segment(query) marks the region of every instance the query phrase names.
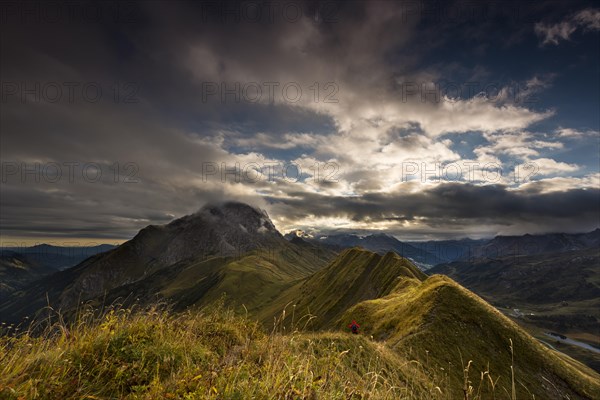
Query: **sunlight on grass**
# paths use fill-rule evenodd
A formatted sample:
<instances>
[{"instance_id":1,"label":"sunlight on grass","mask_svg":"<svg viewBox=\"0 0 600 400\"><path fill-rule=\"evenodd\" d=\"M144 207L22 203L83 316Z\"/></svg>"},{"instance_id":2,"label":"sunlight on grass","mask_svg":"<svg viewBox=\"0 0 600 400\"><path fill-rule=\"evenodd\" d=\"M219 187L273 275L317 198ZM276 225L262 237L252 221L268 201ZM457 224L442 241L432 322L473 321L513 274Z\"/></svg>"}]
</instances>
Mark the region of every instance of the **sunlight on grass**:
<instances>
[{"instance_id":1,"label":"sunlight on grass","mask_svg":"<svg viewBox=\"0 0 600 400\"><path fill-rule=\"evenodd\" d=\"M405 358L384 344L364 335L353 335L343 332L327 332L321 333L300 331L304 318L299 318L293 327L284 327L285 315L276 320L272 332L265 332L259 324L245 317L237 316L220 301L198 312L172 313L164 306L136 309L111 308L101 313L89 308L81 311L73 323L40 321L22 333L3 335L0 339L0 398L5 399L176 399L268 399L452 399L446 371L435 371L418 361ZM482 385L494 389L495 379L487 372L481 374L481 381L476 389L468 378L469 360L465 365L464 399L480 399Z\"/></svg>"}]
</instances>

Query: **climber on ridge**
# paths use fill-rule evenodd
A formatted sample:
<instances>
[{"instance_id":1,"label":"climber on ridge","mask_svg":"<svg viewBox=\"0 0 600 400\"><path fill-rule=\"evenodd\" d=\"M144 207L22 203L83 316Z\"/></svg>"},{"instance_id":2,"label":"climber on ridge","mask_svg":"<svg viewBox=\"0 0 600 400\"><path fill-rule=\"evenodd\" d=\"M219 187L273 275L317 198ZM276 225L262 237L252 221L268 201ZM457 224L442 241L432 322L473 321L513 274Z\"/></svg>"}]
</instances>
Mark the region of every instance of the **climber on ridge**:
<instances>
[{"instance_id":1,"label":"climber on ridge","mask_svg":"<svg viewBox=\"0 0 600 400\"><path fill-rule=\"evenodd\" d=\"M351 330L352 334L358 334L358 331L360 326L354 319L351 324L348 325L348 326Z\"/></svg>"}]
</instances>

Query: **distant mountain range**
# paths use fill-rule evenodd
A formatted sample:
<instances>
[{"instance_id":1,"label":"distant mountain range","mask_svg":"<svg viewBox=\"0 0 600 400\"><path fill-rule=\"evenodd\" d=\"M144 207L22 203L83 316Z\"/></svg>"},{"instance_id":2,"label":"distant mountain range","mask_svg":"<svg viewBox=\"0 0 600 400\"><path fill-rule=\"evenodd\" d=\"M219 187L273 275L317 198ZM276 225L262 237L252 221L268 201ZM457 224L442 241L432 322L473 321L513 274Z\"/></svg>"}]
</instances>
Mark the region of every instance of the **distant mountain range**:
<instances>
[{"instance_id":1,"label":"distant mountain range","mask_svg":"<svg viewBox=\"0 0 600 400\"><path fill-rule=\"evenodd\" d=\"M86 247L65 247L42 244L29 247L6 247L0 248L0 301L9 294L24 287L28 284L43 277L75 265L92 256L109 250L116 247L108 244Z\"/></svg>"},{"instance_id":2,"label":"distant mountain range","mask_svg":"<svg viewBox=\"0 0 600 400\"><path fill-rule=\"evenodd\" d=\"M382 255L390 251L394 252L401 256L411 260L420 268L425 270L439 263L447 261L424 249L419 248L406 242L402 242L392 236L382 233L360 236L352 234L337 234L333 235L312 237L305 234L301 231L296 230L285 235L288 240L298 237L306 241L327 245L333 248L342 249L354 247L361 247Z\"/></svg>"},{"instance_id":3,"label":"distant mountain range","mask_svg":"<svg viewBox=\"0 0 600 400\"><path fill-rule=\"evenodd\" d=\"M600 248L589 248L570 251L518 256L510 256L493 259L481 258L475 261L459 261L438 265L427 272L447 275L474 291L495 300L498 305L509 305L521 303L536 304L558 304L562 302L591 301L595 303L600 311Z\"/></svg>"},{"instance_id":4,"label":"distant mountain range","mask_svg":"<svg viewBox=\"0 0 600 400\"><path fill-rule=\"evenodd\" d=\"M47 268L51 270L62 270L76 265L87 258L92 256L115 248L115 245L104 244L93 246L73 246L69 247L44 244L40 244L29 247L0 247L0 257L6 254L19 254L31 262Z\"/></svg>"},{"instance_id":5,"label":"distant mountain range","mask_svg":"<svg viewBox=\"0 0 600 400\"><path fill-rule=\"evenodd\" d=\"M309 242L325 244L338 249L342 249L359 246L382 255L389 251L393 251L402 256L409 259L422 269L426 270L438 264L456 261L470 261L480 259L493 259L569 251L600 247L600 228L591 232L578 234L556 233L533 235L527 234L519 236L497 236L491 239L468 239L429 241L401 241L390 235L382 233L360 236L355 234L309 235L299 229L284 235L289 240L297 237Z\"/></svg>"},{"instance_id":6,"label":"distant mountain range","mask_svg":"<svg viewBox=\"0 0 600 400\"><path fill-rule=\"evenodd\" d=\"M555 233L536 235L527 234L520 236L498 236L488 241L469 246L463 254L455 260L496 259L506 257L517 257L542 254L557 253L594 248L600 248L600 228L591 232L575 234L559 233Z\"/></svg>"}]
</instances>

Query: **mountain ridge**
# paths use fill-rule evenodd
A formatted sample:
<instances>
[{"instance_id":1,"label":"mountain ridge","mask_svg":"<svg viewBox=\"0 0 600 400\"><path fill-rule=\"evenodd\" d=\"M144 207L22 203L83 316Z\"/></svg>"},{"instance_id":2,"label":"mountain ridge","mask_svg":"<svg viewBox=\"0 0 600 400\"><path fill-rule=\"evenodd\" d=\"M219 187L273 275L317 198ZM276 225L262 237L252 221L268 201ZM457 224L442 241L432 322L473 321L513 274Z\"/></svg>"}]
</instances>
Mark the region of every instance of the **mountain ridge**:
<instances>
[{"instance_id":1,"label":"mountain ridge","mask_svg":"<svg viewBox=\"0 0 600 400\"><path fill-rule=\"evenodd\" d=\"M289 288L273 301L275 307L266 309L260 316L265 323L280 312L283 305L292 303L295 313L300 316L313 314L314 318L308 326L312 329L322 328L330 325L347 308L360 301L380 297L390 292L396 285L400 276L415 279L425 279L426 275L407 260L393 252L389 252L382 256L378 254L358 247L354 247L343 251L328 265L302 281Z\"/></svg>"},{"instance_id":2,"label":"mountain ridge","mask_svg":"<svg viewBox=\"0 0 600 400\"><path fill-rule=\"evenodd\" d=\"M464 368L469 362L470 368L467 372L469 380L478 381L480 374L487 370L499 386L511 391L511 369L513 365L516 377L516 392L518 397L534 395L538 398L597 398L600 394L600 387L596 381L597 374L583 365L544 346L507 318L476 295L445 276L434 275L420 282L414 280L384 297L359 303L347 310L338 321L338 326L341 330L348 319L356 319L363 322L361 326L365 335L371 335L377 340L384 340L392 348L411 358L415 358L429 368L454 370L448 365L460 362ZM447 375L453 389L453 399L465 395L462 391L464 375L457 371ZM543 384L552 381L552 386Z\"/></svg>"},{"instance_id":3,"label":"mountain ridge","mask_svg":"<svg viewBox=\"0 0 600 400\"><path fill-rule=\"evenodd\" d=\"M422 269L426 270L436 265L456 261L475 260L481 258L491 259L508 256L517 256L541 254L549 252L561 252L596 247L600 247L600 227L592 231L579 233L565 233L555 232L542 234L500 235L486 239L475 239L467 238L444 240L412 241L402 241L393 236L383 232L360 235L353 233L338 233L330 235L314 233L309 234L301 230L293 230L283 236L289 240L297 236L304 240L325 243L341 249L360 246L383 255L388 251L393 251L412 260Z\"/></svg>"},{"instance_id":4,"label":"mountain ridge","mask_svg":"<svg viewBox=\"0 0 600 400\"><path fill-rule=\"evenodd\" d=\"M214 258L221 260L217 269L232 269L236 264L238 273L250 273L254 279L269 280L255 265L272 268L277 277L276 282L271 282L274 291L308 275L322 266L333 253L329 250L313 245L302 247L289 243L275 228L265 211L239 202L225 202L218 204L207 204L196 213L179 218L164 225L150 225L140 230L132 239L109 251L91 257L71 268L34 282L10 299L0 303L0 312L3 317L28 315L47 305L48 300L56 307L64 310L73 308L79 303L113 294L113 300L117 301L124 286L135 288L144 293L149 292L142 281L152 278L156 285L164 277L154 292L158 292L167 286L175 271L182 273L190 266L204 267L206 262ZM195 274L196 278L211 279L214 283L219 282L210 268ZM242 258L247 264L244 272L239 271ZM230 286L230 291L235 295L236 289ZM176 269L169 272L169 267L176 265ZM246 257L252 252L255 258Z\"/></svg>"}]
</instances>

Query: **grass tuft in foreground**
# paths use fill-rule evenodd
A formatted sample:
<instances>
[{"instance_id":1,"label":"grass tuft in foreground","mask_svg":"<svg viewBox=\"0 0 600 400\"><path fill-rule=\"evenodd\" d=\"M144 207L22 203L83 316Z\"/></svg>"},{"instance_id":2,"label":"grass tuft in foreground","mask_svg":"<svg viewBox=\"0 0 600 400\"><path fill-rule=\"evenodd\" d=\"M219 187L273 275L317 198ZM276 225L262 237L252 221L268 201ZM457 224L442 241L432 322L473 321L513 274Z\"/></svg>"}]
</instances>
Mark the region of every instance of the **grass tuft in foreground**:
<instances>
[{"instance_id":1,"label":"grass tuft in foreground","mask_svg":"<svg viewBox=\"0 0 600 400\"><path fill-rule=\"evenodd\" d=\"M176 313L161 305L143 309L111 308L101 314L90 308L80 312L73 323L49 322L33 324L26 332L0 331L0 399L290 399L457 399L474 400L489 398L514 400L518 395L515 388L514 359L506 361L512 373L510 391L498 388L498 375L491 376L489 367L473 380L473 361L461 354L453 369L433 368L428 358L418 361L382 341L375 341L370 334L353 335L347 332L325 332L299 331L306 323L305 318L293 320L292 329L283 325L285 313L276 321L271 332L266 332L263 326L226 308L222 300L201 310ZM531 395L518 398L539 398ZM450 379L458 373L460 379Z\"/></svg>"},{"instance_id":2,"label":"grass tuft in foreground","mask_svg":"<svg viewBox=\"0 0 600 400\"><path fill-rule=\"evenodd\" d=\"M264 332L257 323L235 315L220 303L198 312L171 313L166 308L156 307L139 310L113 308L98 316L91 310L81 313L73 324L55 323L46 327L42 335L32 335L30 331L15 335L0 336L0 399L149 399L166 398L199 399L216 398L239 399L258 398L307 399L342 399L353 398L392 399L434 398L441 390L427 383L427 377L418 363L406 361L383 345L364 337L341 333L298 333Z\"/></svg>"}]
</instances>

